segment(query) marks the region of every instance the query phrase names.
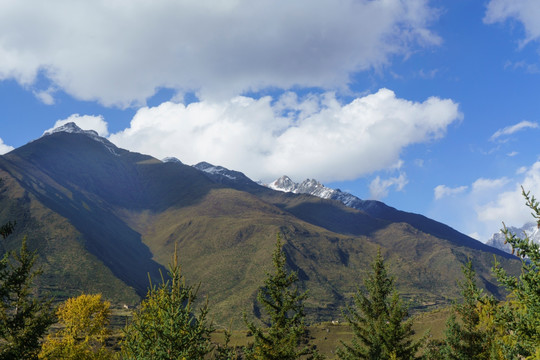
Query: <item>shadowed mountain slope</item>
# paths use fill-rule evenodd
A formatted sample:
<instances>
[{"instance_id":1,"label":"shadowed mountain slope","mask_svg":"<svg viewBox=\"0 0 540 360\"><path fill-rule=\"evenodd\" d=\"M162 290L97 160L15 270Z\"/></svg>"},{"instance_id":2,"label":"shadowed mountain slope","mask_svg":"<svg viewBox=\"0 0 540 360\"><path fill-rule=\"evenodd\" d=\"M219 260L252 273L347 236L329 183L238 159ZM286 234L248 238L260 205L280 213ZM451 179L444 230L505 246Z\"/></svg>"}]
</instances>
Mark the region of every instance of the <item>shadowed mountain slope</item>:
<instances>
[{"instance_id":1,"label":"shadowed mountain slope","mask_svg":"<svg viewBox=\"0 0 540 360\"><path fill-rule=\"evenodd\" d=\"M397 280L398 288L417 308L446 303L458 294L454 281L460 277L460 266L471 256L484 288L497 290L489 272L494 253L464 241L437 237L431 232L421 231L409 222L397 222L387 217L347 207L338 201L321 199L310 195L278 192L258 185L236 174L242 183L218 181L207 173L209 163L202 171L178 162L162 162L152 157L120 149L104 139L75 131L50 134L0 157L0 176L6 180L0 195L0 221L17 220L17 232L5 246L12 249L24 234L28 235L33 248L37 249L45 271L40 286L63 296L74 295L81 291L103 291L107 297L121 301L136 301L136 294L143 295L148 287L148 272L154 279L166 265L177 242L185 275L191 283L201 283L200 294L209 296L213 316L219 324L240 323L242 311L257 313L255 298L266 272L271 270L271 256L277 232L283 234L289 268L298 272L302 288L311 291L307 308L310 319L320 321L339 317L340 309L349 299L361 282L376 251L380 246ZM511 270L517 269L520 263L506 254L500 261Z\"/></svg>"}]
</instances>

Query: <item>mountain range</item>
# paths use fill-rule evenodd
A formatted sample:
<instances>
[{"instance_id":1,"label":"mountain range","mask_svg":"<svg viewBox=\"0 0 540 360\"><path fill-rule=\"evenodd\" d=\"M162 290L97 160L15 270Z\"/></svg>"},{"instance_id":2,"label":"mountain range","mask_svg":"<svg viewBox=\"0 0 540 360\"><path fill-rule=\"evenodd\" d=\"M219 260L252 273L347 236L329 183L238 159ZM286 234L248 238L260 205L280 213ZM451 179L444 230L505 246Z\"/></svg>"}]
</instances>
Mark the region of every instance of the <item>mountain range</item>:
<instances>
[{"instance_id":1,"label":"mountain range","mask_svg":"<svg viewBox=\"0 0 540 360\"><path fill-rule=\"evenodd\" d=\"M37 251L43 274L38 280L38 291L52 293L58 300L85 292L99 292L116 303L136 304L147 291L150 279L155 284L166 269L176 243L183 270L188 282L200 285L200 298L208 297L212 314L217 324L242 323L242 312L258 314L256 294L271 266L271 256L278 232L283 238L288 267L299 274L301 289L309 289L309 299L306 306L309 320L318 321L338 318L342 307L347 304L367 273L375 252L380 248L396 281L397 289L417 309L447 304L458 295L457 281L461 276L461 267L470 257L477 272L480 285L496 295L501 295L490 272L494 255L510 272L517 272L521 264L517 258L481 243L445 225L418 214L403 212L376 201L354 199L339 190L327 191L326 199L307 193L278 191L254 182L242 173L206 163L189 166L174 158L159 160L150 156L121 149L92 131L84 131L70 123L0 157L0 176L4 181L0 193L0 224L12 220L17 222L15 233L2 244L3 252L17 247L22 237L27 236L29 247ZM311 187L322 188L315 180Z\"/></svg>"}]
</instances>

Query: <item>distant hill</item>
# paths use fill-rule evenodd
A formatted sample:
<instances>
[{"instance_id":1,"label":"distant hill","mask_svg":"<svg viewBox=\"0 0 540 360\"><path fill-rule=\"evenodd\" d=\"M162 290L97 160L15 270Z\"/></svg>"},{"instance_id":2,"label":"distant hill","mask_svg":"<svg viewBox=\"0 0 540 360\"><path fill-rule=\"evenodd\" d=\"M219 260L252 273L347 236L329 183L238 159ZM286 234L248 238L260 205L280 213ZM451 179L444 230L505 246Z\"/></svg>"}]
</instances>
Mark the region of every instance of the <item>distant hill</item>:
<instances>
[{"instance_id":1,"label":"distant hill","mask_svg":"<svg viewBox=\"0 0 540 360\"><path fill-rule=\"evenodd\" d=\"M521 264L514 257L480 243L444 225L419 215L404 213L378 202L359 210L346 206L341 201L273 190L255 183L241 173L205 163L192 167L171 159L164 162L149 156L122 150L93 132L85 132L71 124L0 157L0 177L6 181L0 192L0 223L10 220L17 220L16 232L4 246L3 251L16 247L23 236L28 234L30 247L38 251L44 274L40 279L40 291L51 291L60 298L86 292L102 292L112 301L134 303L147 292L149 274L155 283L170 260L176 242L183 271L190 283L201 283L200 296L208 295L213 315L218 324L227 325L230 319L240 324L242 311L257 313L255 298L266 272L271 270L271 256L277 233L283 234L289 268L298 272L302 288L309 289L308 316L313 322L340 317L340 308L347 303L366 274L379 246L397 282L398 289L417 308L446 304L457 295L456 280L461 277L460 267L468 258L472 259L482 285L497 295L498 290L490 273L494 253L509 271L516 271Z\"/></svg>"}]
</instances>

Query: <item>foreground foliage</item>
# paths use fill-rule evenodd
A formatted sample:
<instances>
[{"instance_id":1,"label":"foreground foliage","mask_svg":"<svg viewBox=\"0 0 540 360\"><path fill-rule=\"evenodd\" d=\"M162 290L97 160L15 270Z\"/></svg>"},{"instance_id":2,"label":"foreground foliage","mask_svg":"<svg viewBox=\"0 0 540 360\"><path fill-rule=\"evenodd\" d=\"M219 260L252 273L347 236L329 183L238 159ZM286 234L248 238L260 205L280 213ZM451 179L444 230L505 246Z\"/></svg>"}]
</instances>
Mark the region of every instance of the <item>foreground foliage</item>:
<instances>
[{"instance_id":1,"label":"foreground foliage","mask_svg":"<svg viewBox=\"0 0 540 360\"><path fill-rule=\"evenodd\" d=\"M422 340L416 342L411 339L414 334L412 321L409 317L407 306L402 302L394 288L394 279L388 275L384 262L379 249L377 256L372 265L372 272L364 282L366 293L359 289L354 297L354 306L349 306L343 315L350 325L354 333L354 337L351 344L342 343L343 347L337 350L340 359L348 360L359 359L415 359L418 350L422 344Z\"/></svg>"},{"instance_id":2,"label":"foreground foliage","mask_svg":"<svg viewBox=\"0 0 540 360\"><path fill-rule=\"evenodd\" d=\"M101 294L91 295L84 294L75 298L71 298L67 300L58 308L57 313L58 320L62 328L52 334L48 335L42 346L42 350L38 357L41 359L63 359L70 360L85 359L92 360L111 359L113 355L112 351L105 347L107 338L109 334L107 327L109 325L110 309L110 303L102 300Z\"/></svg>"},{"instance_id":3,"label":"foreground foliage","mask_svg":"<svg viewBox=\"0 0 540 360\"><path fill-rule=\"evenodd\" d=\"M509 292L504 302L482 294L475 282L475 275L470 261L463 269L465 280L460 284L463 303L454 305L454 313L447 322L446 338L442 341L431 341L426 352L426 359L490 359L494 360L515 359L540 359L540 246L526 236L520 239L503 225L502 231L513 250L522 260L522 270L520 276L509 275L496 261L493 270L499 283ZM532 214L540 228L540 205L536 199L527 192L523 191L527 206L532 210Z\"/></svg>"},{"instance_id":4,"label":"foreground foliage","mask_svg":"<svg viewBox=\"0 0 540 360\"><path fill-rule=\"evenodd\" d=\"M146 297L142 302L140 308L134 312L132 322L126 326L124 339L122 343L122 352L124 359L135 359L139 360L150 359L154 360L177 359L186 359L195 360L202 359L213 350L210 341L210 335L214 328L209 325L206 318L208 310L207 303L199 309L199 315L195 315L194 303L197 297L197 289L186 284L180 268L176 251L173 257L173 264L169 265L169 280L163 280L159 287L151 286Z\"/></svg>"},{"instance_id":5,"label":"foreground foliage","mask_svg":"<svg viewBox=\"0 0 540 360\"><path fill-rule=\"evenodd\" d=\"M278 236L274 252L272 257L274 269L274 273L268 273L263 286L259 291L257 299L264 313L262 320L263 326L257 325L253 322L246 321L247 326L254 336L254 343L245 350L247 359L268 360L294 360L304 356L308 358L321 358L315 349L307 343L307 328L304 322L305 315L304 310L304 302L307 297L307 292L300 292L295 284L298 280L297 273L286 271L286 257L282 249L281 238Z\"/></svg>"},{"instance_id":6,"label":"foreground foliage","mask_svg":"<svg viewBox=\"0 0 540 360\"><path fill-rule=\"evenodd\" d=\"M453 304L453 312L448 319L446 324L445 339L439 341L431 340L427 347L425 357L428 359L454 359L458 360L477 359L490 359L491 335L480 326L481 306L492 302L493 300L484 295L481 289L476 285L476 276L471 259L467 264L461 267L465 279L457 283L461 289L462 302Z\"/></svg>"},{"instance_id":7,"label":"foreground foliage","mask_svg":"<svg viewBox=\"0 0 540 360\"><path fill-rule=\"evenodd\" d=\"M240 352L228 346L230 332L226 333L226 344L214 346L209 340L214 327L207 321L208 303L196 310L197 287L187 286L177 261L176 250L168 274L170 278L157 286L151 286L147 296L125 329L121 353L115 353L106 346L110 312L109 303L102 300L101 295L83 295L68 300L58 308L57 315L61 329L49 335L41 346L40 341L55 320L50 300L39 300L32 292L32 282L40 272L33 269L37 254L27 249L26 238L22 242L20 250L6 253L0 260L0 359L43 359L110 359L122 357L126 359L216 359L222 360L243 359L298 359L321 358L310 342L305 322L304 305L308 293L299 291L297 274L286 270L287 261L279 235L272 258L275 272L268 274L257 298L263 314L259 322L245 321L255 340ZM424 359L540 359L540 247L527 237L519 238L504 226L503 230L507 241L522 260L522 271L520 276L509 275L496 261L493 271L500 285L507 289L508 295L504 301L499 301L482 293L477 283L471 260L462 268L464 279L459 283L462 301L453 305L453 314L448 320L444 340L430 342L424 352ZM364 291L358 290L354 297L354 305L347 307L343 314L354 333L353 341L337 350L340 359L415 359L423 341L413 341L412 321L409 317L408 310L394 289L394 279L389 276L380 251L372 265L372 272L364 282ZM523 190L526 203L540 227L540 203ZM0 225L0 236L4 239L13 232L15 223Z\"/></svg>"},{"instance_id":8,"label":"foreground foliage","mask_svg":"<svg viewBox=\"0 0 540 360\"><path fill-rule=\"evenodd\" d=\"M505 287L509 294L506 301L494 306L483 308L482 318L486 327L491 328L495 338L495 354L501 358L509 358L516 357L536 359L540 359L540 245L532 241L527 235L523 238L518 237L507 229L503 224L503 231L507 242L511 245L513 250L522 260L522 270L521 275L517 277L508 274L499 264L495 263L494 272L500 284ZM522 192L528 207L532 210L532 214L540 228L540 205L536 198L523 190Z\"/></svg>"},{"instance_id":9,"label":"foreground foliage","mask_svg":"<svg viewBox=\"0 0 540 360\"><path fill-rule=\"evenodd\" d=\"M46 299L38 299L32 292L33 279L41 272L33 269L37 254L28 250L25 237L22 242L20 250L6 253L0 261L0 359L36 359L40 349L40 341L54 321L54 317L51 302ZM2 236L4 240L13 230L13 225L2 226Z\"/></svg>"}]
</instances>

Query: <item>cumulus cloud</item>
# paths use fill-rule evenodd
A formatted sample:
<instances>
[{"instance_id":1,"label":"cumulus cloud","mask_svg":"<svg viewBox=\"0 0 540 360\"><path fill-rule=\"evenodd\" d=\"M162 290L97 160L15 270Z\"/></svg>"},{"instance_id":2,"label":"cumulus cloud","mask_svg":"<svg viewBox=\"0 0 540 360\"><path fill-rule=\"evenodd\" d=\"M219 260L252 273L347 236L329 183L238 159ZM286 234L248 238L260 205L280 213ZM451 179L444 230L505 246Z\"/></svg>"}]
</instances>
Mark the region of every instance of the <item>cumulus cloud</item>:
<instances>
[{"instance_id":1,"label":"cumulus cloud","mask_svg":"<svg viewBox=\"0 0 540 360\"><path fill-rule=\"evenodd\" d=\"M536 41L540 39L540 23L538 20L540 17L540 2L536 0L491 0L487 6L484 22L490 24L500 22L504 22L509 19L513 19L522 23L525 31L525 37L521 44L523 46L532 41Z\"/></svg>"},{"instance_id":2,"label":"cumulus cloud","mask_svg":"<svg viewBox=\"0 0 540 360\"><path fill-rule=\"evenodd\" d=\"M128 106L134 104L142 104L160 88L170 88L182 92L195 91L202 99L215 98L226 99L241 93L271 87L286 89L296 86L320 87L326 89L346 88L352 73L386 65L394 55L407 55L421 47L437 45L442 40L429 29L438 12L429 6L428 0L380 0L368 1L346 0L341 1L227 0L217 2L209 0L166 0L155 2L140 0L82 1L70 2L55 0L45 2L35 0L22 2L14 1L0 2L0 79L14 79L26 86L34 84L38 74L50 80L53 87L84 100L97 100L106 105ZM51 93L37 91L45 101L51 101Z\"/></svg>"},{"instance_id":3,"label":"cumulus cloud","mask_svg":"<svg viewBox=\"0 0 540 360\"><path fill-rule=\"evenodd\" d=\"M14 150L14 147L4 144L3 140L0 137L0 155L2 155L11 151Z\"/></svg>"},{"instance_id":4,"label":"cumulus cloud","mask_svg":"<svg viewBox=\"0 0 540 360\"><path fill-rule=\"evenodd\" d=\"M491 137L490 140L494 141L503 136L506 136L511 135L521 130L529 128L535 129L539 127L539 124L535 122L526 121L522 121L514 125L506 127L502 129L497 130Z\"/></svg>"},{"instance_id":5,"label":"cumulus cloud","mask_svg":"<svg viewBox=\"0 0 540 360\"><path fill-rule=\"evenodd\" d=\"M479 178L470 185L453 189L442 186L436 188L436 197L438 188L439 196L437 203L439 214L431 214L436 217L443 218L450 217L463 226L460 231L473 234L475 238L485 242L502 227L503 221L506 225L519 227L532 220L529 210L525 205L521 187L535 195L540 197L540 160L530 166L518 169L513 177L507 177L491 179L487 178ZM451 198L444 196L456 189Z\"/></svg>"},{"instance_id":6,"label":"cumulus cloud","mask_svg":"<svg viewBox=\"0 0 540 360\"><path fill-rule=\"evenodd\" d=\"M520 226L531 220L530 211L524 204L524 199L521 193L521 185L527 191L531 191L532 194L540 195L540 161L538 161L524 171L514 184L513 182L513 187L504 191L500 192L488 202L481 204L477 207L478 219L485 222L498 222L499 224L503 221L507 224L514 226Z\"/></svg>"},{"instance_id":7,"label":"cumulus cloud","mask_svg":"<svg viewBox=\"0 0 540 360\"><path fill-rule=\"evenodd\" d=\"M432 97L422 102L413 102L398 98L391 90L381 89L376 93L355 99L349 103L341 104L333 93L328 93L300 98L293 93L287 93L275 100L270 97L257 99L239 96L227 101L201 101L186 105L167 102L155 107L145 107L140 109L133 118L129 128L110 136L110 140L121 147L153 155L158 158L174 156L189 164L206 161L244 172L252 178L269 181L286 174L294 178L315 178L324 182L354 179L382 169L394 169L400 162L400 152L410 144L426 142L443 136L449 124L461 118L457 104L450 100Z\"/></svg>"},{"instance_id":8,"label":"cumulus cloud","mask_svg":"<svg viewBox=\"0 0 540 360\"><path fill-rule=\"evenodd\" d=\"M109 135L108 128L108 124L101 115L96 116L90 115L84 115L74 114L65 119L56 121L54 126L50 129L46 130L45 133L50 131L67 123L72 122L76 123L78 127L84 130L93 130L97 132L99 136L105 137Z\"/></svg>"},{"instance_id":9,"label":"cumulus cloud","mask_svg":"<svg viewBox=\"0 0 540 360\"><path fill-rule=\"evenodd\" d=\"M443 198L448 196L452 196L463 193L464 192L468 189L468 186L461 186L453 188L449 187L445 185L437 185L434 190L434 194L435 200L439 200Z\"/></svg>"},{"instance_id":10,"label":"cumulus cloud","mask_svg":"<svg viewBox=\"0 0 540 360\"><path fill-rule=\"evenodd\" d=\"M387 179L381 179L379 175L371 182L369 187L370 191L371 198L379 200L387 196L391 187L395 187L396 191L401 191L408 182L407 178L405 173L400 173L399 177L391 177Z\"/></svg>"}]
</instances>

